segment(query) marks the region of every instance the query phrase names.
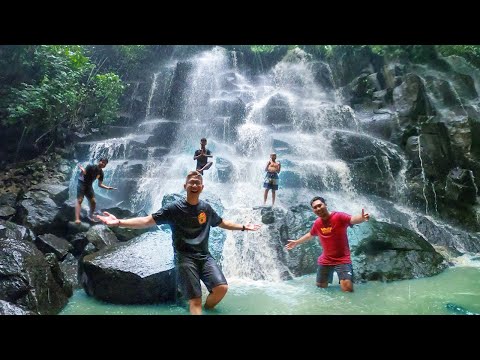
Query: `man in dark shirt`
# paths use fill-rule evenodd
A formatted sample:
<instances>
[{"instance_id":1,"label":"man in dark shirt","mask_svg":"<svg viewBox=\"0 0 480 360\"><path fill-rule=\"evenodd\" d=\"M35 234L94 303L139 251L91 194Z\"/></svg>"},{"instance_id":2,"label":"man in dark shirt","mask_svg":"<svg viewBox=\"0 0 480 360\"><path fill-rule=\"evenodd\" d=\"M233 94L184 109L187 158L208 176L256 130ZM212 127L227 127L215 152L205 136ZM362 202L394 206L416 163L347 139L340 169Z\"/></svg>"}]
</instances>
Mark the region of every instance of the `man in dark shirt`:
<instances>
[{"instance_id":1,"label":"man in dark shirt","mask_svg":"<svg viewBox=\"0 0 480 360\"><path fill-rule=\"evenodd\" d=\"M173 245L177 256L177 271L180 288L184 297L189 300L190 313L197 315L202 314L202 294L200 280L205 284L209 293L204 305L205 309L211 309L223 299L228 289L228 284L221 270L209 251L208 246L210 227L218 226L228 230L255 231L259 229L260 225L247 224L241 225L221 218L208 203L199 199L200 194L204 188L202 176L196 171L192 171L187 175L184 187L187 193L186 199L178 200L165 206L157 212L147 216L128 219L117 219L114 215L104 212L105 216L97 216L102 222L109 226L118 226L132 228L143 228L161 224L169 224L172 230Z\"/></svg>"},{"instance_id":2,"label":"man in dark shirt","mask_svg":"<svg viewBox=\"0 0 480 360\"><path fill-rule=\"evenodd\" d=\"M200 144L201 144L201 148L200 149L195 151L193 160L197 160L197 164L196 169L202 176L203 174L203 170L207 170L212 166L213 162L208 162L208 158L213 156L210 150L206 149L207 140L206 138L202 138Z\"/></svg>"},{"instance_id":3,"label":"man in dark shirt","mask_svg":"<svg viewBox=\"0 0 480 360\"><path fill-rule=\"evenodd\" d=\"M80 163L78 165L81 171L78 179L77 190L77 200L75 208L75 224L81 224L80 217L81 206L84 196L88 197L90 208L90 212L88 217L90 221L99 222L93 216L96 206L96 202L93 189L93 182L98 179L98 186L108 190L115 190L116 188L109 186L103 184L104 175L103 168L105 168L108 163L108 158L103 158L99 160L98 165L88 165L85 169Z\"/></svg>"}]
</instances>

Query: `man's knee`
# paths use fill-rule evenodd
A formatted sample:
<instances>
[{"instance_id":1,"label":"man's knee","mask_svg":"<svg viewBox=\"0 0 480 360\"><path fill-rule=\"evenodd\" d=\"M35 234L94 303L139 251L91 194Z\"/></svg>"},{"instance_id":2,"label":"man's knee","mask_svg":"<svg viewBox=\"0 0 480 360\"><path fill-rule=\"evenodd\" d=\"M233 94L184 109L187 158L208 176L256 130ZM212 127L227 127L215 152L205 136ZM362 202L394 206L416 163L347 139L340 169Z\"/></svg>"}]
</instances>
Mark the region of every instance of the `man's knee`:
<instances>
[{"instance_id":1,"label":"man's knee","mask_svg":"<svg viewBox=\"0 0 480 360\"><path fill-rule=\"evenodd\" d=\"M353 282L350 280L342 280L341 279L340 284L342 291L347 292L353 292Z\"/></svg>"},{"instance_id":2,"label":"man's knee","mask_svg":"<svg viewBox=\"0 0 480 360\"><path fill-rule=\"evenodd\" d=\"M201 308L202 298L200 297L195 297L197 298L193 298L189 300L190 307L191 306L200 306Z\"/></svg>"},{"instance_id":3,"label":"man's knee","mask_svg":"<svg viewBox=\"0 0 480 360\"><path fill-rule=\"evenodd\" d=\"M228 285L226 284L222 284L217 286L212 289L212 293L216 294L217 295L223 296L227 293L228 289Z\"/></svg>"}]
</instances>

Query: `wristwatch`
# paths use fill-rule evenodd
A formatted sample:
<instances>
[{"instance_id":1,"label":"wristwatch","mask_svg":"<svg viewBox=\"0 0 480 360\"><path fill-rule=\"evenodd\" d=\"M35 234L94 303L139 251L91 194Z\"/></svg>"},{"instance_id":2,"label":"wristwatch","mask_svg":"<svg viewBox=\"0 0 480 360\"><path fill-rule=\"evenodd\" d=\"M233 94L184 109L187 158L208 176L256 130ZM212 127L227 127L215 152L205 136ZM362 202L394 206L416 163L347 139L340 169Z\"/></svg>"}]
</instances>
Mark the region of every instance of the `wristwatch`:
<instances>
[{"instance_id":1,"label":"wristwatch","mask_svg":"<svg viewBox=\"0 0 480 360\"><path fill-rule=\"evenodd\" d=\"M240 231L245 231L245 225L242 225L242 230Z\"/></svg>"}]
</instances>

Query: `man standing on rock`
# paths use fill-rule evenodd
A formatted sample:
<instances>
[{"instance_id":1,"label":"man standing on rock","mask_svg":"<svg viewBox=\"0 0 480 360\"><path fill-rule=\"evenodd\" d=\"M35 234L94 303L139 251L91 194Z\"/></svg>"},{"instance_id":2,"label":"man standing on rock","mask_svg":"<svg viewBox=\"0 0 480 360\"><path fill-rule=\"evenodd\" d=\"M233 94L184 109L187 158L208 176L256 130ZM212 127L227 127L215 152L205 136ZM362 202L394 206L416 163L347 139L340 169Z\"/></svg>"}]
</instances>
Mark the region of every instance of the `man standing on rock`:
<instances>
[{"instance_id":1,"label":"man standing on rock","mask_svg":"<svg viewBox=\"0 0 480 360\"><path fill-rule=\"evenodd\" d=\"M334 270L336 271L339 278L341 290L345 292L353 292L353 270L347 234L347 227L353 225L368 221L369 217L369 213L365 213L363 208L361 215L350 215L342 212L328 211L325 199L317 196L312 199L310 203L313 211L318 217L314 223L310 231L298 239L289 241L286 247L289 250L300 244L312 239L314 236L318 236L323 250L317 261L318 265L316 283L318 287L324 288L328 287L328 283L332 283Z\"/></svg>"},{"instance_id":2,"label":"man standing on rock","mask_svg":"<svg viewBox=\"0 0 480 360\"><path fill-rule=\"evenodd\" d=\"M205 309L212 309L223 299L228 289L228 285L224 275L209 251L208 246L210 227L218 226L226 230L257 231L261 225L245 224L237 224L221 218L208 203L199 199L200 194L204 188L203 179L199 171L190 171L187 176L184 187L187 193L186 199L178 200L165 206L155 213L147 216L128 219L117 219L114 215L104 212L105 216L97 216L103 223L109 226L117 226L131 228L143 228L163 224L169 224L172 230L173 245L177 256L177 268L178 280L182 294L189 302L189 309L191 314L200 315L202 311L202 292L200 280L204 283L209 292L204 305Z\"/></svg>"},{"instance_id":3,"label":"man standing on rock","mask_svg":"<svg viewBox=\"0 0 480 360\"><path fill-rule=\"evenodd\" d=\"M108 163L108 158L100 158L98 165L88 165L85 169L81 164L77 164L81 171L78 181L77 188L77 199L75 209L75 224L81 224L80 218L81 206L84 196L88 198L90 207L90 211L88 217L89 221L98 222L93 216L96 206L96 202L93 187L93 182L98 179L98 186L108 190L116 190L116 188L109 186L103 184L104 175L103 168L105 168Z\"/></svg>"}]
</instances>

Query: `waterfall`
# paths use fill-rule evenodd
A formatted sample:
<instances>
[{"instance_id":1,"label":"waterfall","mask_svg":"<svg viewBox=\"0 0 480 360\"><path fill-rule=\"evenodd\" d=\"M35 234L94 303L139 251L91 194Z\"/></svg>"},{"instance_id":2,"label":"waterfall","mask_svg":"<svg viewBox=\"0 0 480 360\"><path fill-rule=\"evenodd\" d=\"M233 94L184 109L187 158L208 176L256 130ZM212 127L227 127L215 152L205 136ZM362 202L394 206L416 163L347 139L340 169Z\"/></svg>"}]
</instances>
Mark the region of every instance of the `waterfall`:
<instances>
[{"instance_id":1,"label":"waterfall","mask_svg":"<svg viewBox=\"0 0 480 360\"><path fill-rule=\"evenodd\" d=\"M237 54L216 46L210 50L194 55L186 61L173 59L155 72L146 102L146 117L139 120L135 130L123 137L81 143L85 150L83 160L95 160L103 154L111 159L105 171L106 176L119 191L108 194L113 197L105 204L117 204L136 212L153 213L161 207L167 195L185 195L183 187L186 174L196 166L193 155L203 137L208 139L207 148L212 151L214 165L204 173L205 188L201 198L208 201L221 217L239 223L261 223L258 207L263 205L263 187L264 169L271 152L276 152L282 167L279 177L279 187L274 208L286 214L293 205L308 205L313 196L320 195L326 198L330 209L358 215L363 207L371 214L381 220L394 222L399 211L386 214L382 211L387 207L378 198L360 194L354 181L359 172L356 168L365 159L371 159L373 166L366 171L379 172L388 190L398 196L405 193L406 161L393 144L362 133L355 111L343 102L336 89L324 89L316 80L314 71L307 60L293 61L281 60L270 71L254 76L242 72L237 63ZM280 281L288 271L281 260L282 252L270 240L269 226L265 223L258 232L241 232L219 231L222 235L219 260L227 276L251 280ZM418 156L421 163L426 215L429 207L426 191L428 183L423 165L420 134L418 140ZM398 116L393 116L394 121L400 124ZM411 228L415 227L413 214Z\"/></svg>"}]
</instances>

